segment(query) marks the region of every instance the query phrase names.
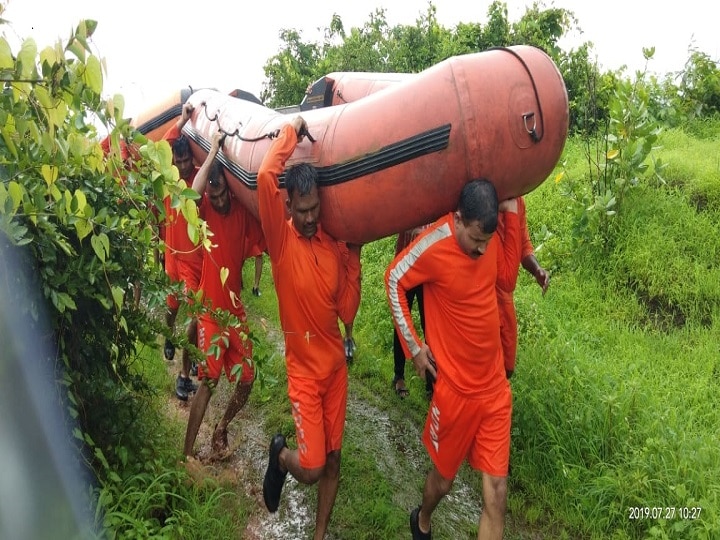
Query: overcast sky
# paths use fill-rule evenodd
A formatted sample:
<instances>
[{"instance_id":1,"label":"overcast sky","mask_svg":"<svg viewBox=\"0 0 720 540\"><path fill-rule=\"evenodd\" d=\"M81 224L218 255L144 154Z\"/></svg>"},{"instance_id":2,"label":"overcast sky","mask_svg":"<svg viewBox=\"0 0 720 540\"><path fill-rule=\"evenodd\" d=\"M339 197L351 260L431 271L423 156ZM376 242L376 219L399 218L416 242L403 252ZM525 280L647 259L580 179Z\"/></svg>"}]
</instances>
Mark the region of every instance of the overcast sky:
<instances>
[{"instance_id":1,"label":"overcast sky","mask_svg":"<svg viewBox=\"0 0 720 540\"><path fill-rule=\"evenodd\" d=\"M427 0L380 0L358 1L317 0L305 1L270 0L242 3L236 0L201 0L192 4L165 0L126 0L115 2L104 0L0 0L7 4L3 18L11 23L0 28L16 52L19 38L34 37L39 48L52 44L59 38L67 38L79 19L95 19L99 23L93 42L99 55L107 61L108 72L104 86L106 94L122 93L126 101L126 116L132 116L186 87L214 87L223 91L240 88L259 96L264 78L263 65L280 47L279 31L284 28L297 29L305 40L321 38L317 28L328 27L334 12L341 16L346 29L364 24L376 7L384 7L389 24L412 24L428 8ZM584 34L561 43L566 50L583 41L593 41L600 64L606 69L615 69L624 64L635 70L643 67L642 47L656 46L656 55L650 69L659 73L681 70L688 56L688 48L692 45L717 60L720 54L720 33L715 17L718 8L703 0L687 0L674 4L683 8L660 7L664 3L648 0L557 0L545 4L574 11ZM436 0L437 18L444 27L452 28L459 22L485 22L490 0ZM517 21L531 1L507 0L510 22Z\"/></svg>"}]
</instances>

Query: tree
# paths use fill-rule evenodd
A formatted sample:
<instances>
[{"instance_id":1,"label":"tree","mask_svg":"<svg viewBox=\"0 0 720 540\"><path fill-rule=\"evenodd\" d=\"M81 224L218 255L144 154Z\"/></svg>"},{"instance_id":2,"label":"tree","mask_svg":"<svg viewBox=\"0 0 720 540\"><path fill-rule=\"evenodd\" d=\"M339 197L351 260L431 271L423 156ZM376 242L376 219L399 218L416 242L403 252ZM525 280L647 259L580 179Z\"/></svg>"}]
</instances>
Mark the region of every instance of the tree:
<instances>
[{"instance_id":1,"label":"tree","mask_svg":"<svg viewBox=\"0 0 720 540\"><path fill-rule=\"evenodd\" d=\"M437 8L430 2L427 10L416 22L415 26L397 26L393 29L392 34L394 57L389 59L394 67L394 71L406 73L417 73L448 57L447 48L443 45L450 39L450 31L438 24L436 14Z\"/></svg>"},{"instance_id":2,"label":"tree","mask_svg":"<svg viewBox=\"0 0 720 540\"><path fill-rule=\"evenodd\" d=\"M13 283L38 292L46 305L27 303L18 286L9 291L16 307L37 322L40 311L44 310L51 334L42 334L34 322L30 331L47 344L48 357L40 360L54 371L57 384L56 402L78 420L77 449L101 483L113 478L128 465L128 454L141 456L154 428L137 423L138 396L151 391L133 365L142 344L153 344L161 324L152 317L152 308L163 303L169 289L163 270L150 262L150 254L158 246L157 223L162 217L162 198L171 194L191 222L198 226L196 207L176 183L179 178L167 142L154 144L132 130L123 116L123 97L102 98L103 63L89 45L97 22L81 21L66 41L38 50L33 39L26 39L15 55L4 37L0 37L0 75L4 85L0 97L0 252L14 251L29 271L19 274L3 267L3 274L12 275ZM100 146L100 129L109 131L107 155ZM143 290L143 303L135 302L134 290ZM125 160L121 148L123 143L133 149ZM131 466L148 467L149 463L132 462Z\"/></svg>"},{"instance_id":3,"label":"tree","mask_svg":"<svg viewBox=\"0 0 720 540\"><path fill-rule=\"evenodd\" d=\"M532 6L528 8L519 21L513 25L512 36L512 43L531 45L542 49L552 58L557 61L562 52L557 43L566 33L577 22L572 12L562 8L544 8L542 3L534 2Z\"/></svg>"},{"instance_id":4,"label":"tree","mask_svg":"<svg viewBox=\"0 0 720 540\"><path fill-rule=\"evenodd\" d=\"M691 50L689 58L686 62L684 71L680 74L679 95L681 102L681 108L689 118L695 118L720 114L720 68L717 61L713 61L709 55L696 50Z\"/></svg>"},{"instance_id":5,"label":"tree","mask_svg":"<svg viewBox=\"0 0 720 540\"><path fill-rule=\"evenodd\" d=\"M301 34L296 30L283 29L280 33L280 39L284 44L279 53L271 58L264 66L264 71L267 81L263 86L260 99L270 107L277 107L299 103L307 88L308 84L312 82L315 74L315 67L322 57L321 48L317 43L306 43L301 40Z\"/></svg>"},{"instance_id":6,"label":"tree","mask_svg":"<svg viewBox=\"0 0 720 540\"><path fill-rule=\"evenodd\" d=\"M279 53L270 58L264 67L267 78L262 95L263 100L271 107L297 104L301 101L308 85L324 75L337 71L418 73L452 56L483 51L491 47L518 44L534 45L544 49L556 62L562 57L557 42L569 28L574 19L572 13L563 9L544 9L536 2L518 22L512 25L508 20L506 3L495 1L488 7L488 23L461 22L453 29L447 29L437 22L437 7L430 1L426 11L419 16L414 25L388 26L384 8L375 10L364 25L346 32L339 16L334 15L329 28L325 29L323 43L303 42L297 30L283 30L280 36L283 43Z\"/></svg>"}]
</instances>

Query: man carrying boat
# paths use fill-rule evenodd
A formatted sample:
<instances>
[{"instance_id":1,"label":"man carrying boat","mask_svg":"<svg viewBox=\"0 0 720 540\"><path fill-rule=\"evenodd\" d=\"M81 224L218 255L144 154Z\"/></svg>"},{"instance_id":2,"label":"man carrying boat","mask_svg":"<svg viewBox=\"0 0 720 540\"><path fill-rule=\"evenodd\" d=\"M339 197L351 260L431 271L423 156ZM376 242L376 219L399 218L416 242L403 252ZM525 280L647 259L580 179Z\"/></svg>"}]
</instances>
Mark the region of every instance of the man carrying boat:
<instances>
[{"instance_id":1,"label":"man carrying boat","mask_svg":"<svg viewBox=\"0 0 720 540\"><path fill-rule=\"evenodd\" d=\"M212 439L213 457L224 458L228 453L227 426L247 402L253 385L252 347L244 307L240 298L242 263L258 245L262 251L265 247L260 224L232 195L220 162L215 159L224 137L219 131L214 135L209 153L193 181L192 189L201 194L200 213L212 234L212 248L204 254L199 288L205 310L198 318L198 346L206 353L206 360L199 365L198 376L201 384L191 406L184 445L184 455L190 456L209 401L223 371L230 382L238 381L221 420L215 427Z\"/></svg>"},{"instance_id":2,"label":"man carrying boat","mask_svg":"<svg viewBox=\"0 0 720 540\"><path fill-rule=\"evenodd\" d=\"M496 284L505 290L513 290L519 264L517 204L515 200L505 201L499 207L494 186L488 180L475 180L463 186L457 210L440 219L422 233L391 262L385 274L386 290L395 326L407 357L411 357L418 376L436 380L422 439L434 465L426 478L421 504L410 513L410 526L413 540L431 539L431 516L438 504L450 490L460 465L467 458L471 467L482 472L483 509L479 526L478 540L502 539L506 507L512 402L511 390L504 369L496 291ZM407 291L423 286L426 323L424 341L420 340L412 319L407 300ZM505 214L505 249L495 233L499 209Z\"/></svg>"},{"instance_id":3,"label":"man carrying boat","mask_svg":"<svg viewBox=\"0 0 720 540\"><path fill-rule=\"evenodd\" d=\"M169 278L173 281L183 283L186 294L197 291L202 267L202 248L194 244L187 234L187 222L182 213L171 206L171 199L168 195L164 201L166 221L161 230L161 235L165 243L164 266ZM182 128L190 118L194 107L189 103L184 103L180 119L163 135L172 148L173 164L177 167L180 177L188 187L191 187L199 169L193 163L193 158L188 140L182 134ZM191 362L188 349L183 347L181 369L176 381L176 397L183 401L187 401L190 394L196 391L197 387L190 378ZM167 302L166 324L173 331L180 304L178 298L174 295L168 295ZM195 345L197 333L197 321L193 318L188 325L186 332L188 342ZM171 340L165 339L164 354L167 360L174 359L175 347Z\"/></svg>"},{"instance_id":4,"label":"man carrying boat","mask_svg":"<svg viewBox=\"0 0 720 540\"><path fill-rule=\"evenodd\" d=\"M307 131L306 122L297 116L291 123L285 125L265 156L258 172L258 191L259 213L267 244L278 301L280 320L284 335L288 390L296 431L297 449L288 449L284 435L276 434L271 440L268 465L263 482L264 501L269 511L276 512L287 472L303 484L319 484L314 539L320 540L325 536L338 489L342 442L346 412L348 367L338 319L347 324L354 320L360 302L360 272L359 247L339 242L327 234L319 221L320 209L316 169L305 162L285 170L286 199L279 190L278 179L285 169L285 164ZM291 216L286 220L286 209Z\"/></svg>"}]
</instances>

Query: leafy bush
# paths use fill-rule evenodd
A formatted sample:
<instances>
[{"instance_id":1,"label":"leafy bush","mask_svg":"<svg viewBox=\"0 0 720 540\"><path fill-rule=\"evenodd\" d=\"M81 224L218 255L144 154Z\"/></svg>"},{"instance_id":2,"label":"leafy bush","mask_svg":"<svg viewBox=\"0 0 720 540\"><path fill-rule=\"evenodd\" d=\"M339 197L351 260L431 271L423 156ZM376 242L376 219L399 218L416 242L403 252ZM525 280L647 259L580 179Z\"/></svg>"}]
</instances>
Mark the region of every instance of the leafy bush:
<instances>
[{"instance_id":1,"label":"leafy bush","mask_svg":"<svg viewBox=\"0 0 720 540\"><path fill-rule=\"evenodd\" d=\"M49 356L41 361L53 371L58 384L55 399L80 425L75 431L78 461L85 462L97 480L98 512L111 511L98 522L107 525L112 513L121 498L130 496L122 490L146 479L151 486L159 472L172 466L174 460L160 454L167 443L156 440L158 420L148 421L155 389L137 368L139 347L153 344L164 325L153 316L155 306L162 305L169 288L163 270L152 263L150 255L158 245L157 224L162 217L162 198L169 193L185 209L191 222L198 224L194 203L186 205L167 143L154 144L131 132L122 115L122 97L102 100L102 62L94 55L88 42L97 24L92 21L82 21L67 42L38 51L33 39L25 40L15 56L4 38L0 38L0 65L6 85L0 96L0 251L16 251L30 271L12 274L16 286L8 292L18 309L31 315L32 332L45 342ZM39 291L47 306L25 302L20 290ZM109 129L109 150L106 156L99 142L99 126ZM127 161L121 158L120 140L136 147ZM42 334L36 320L44 310L51 333Z\"/></svg>"}]
</instances>

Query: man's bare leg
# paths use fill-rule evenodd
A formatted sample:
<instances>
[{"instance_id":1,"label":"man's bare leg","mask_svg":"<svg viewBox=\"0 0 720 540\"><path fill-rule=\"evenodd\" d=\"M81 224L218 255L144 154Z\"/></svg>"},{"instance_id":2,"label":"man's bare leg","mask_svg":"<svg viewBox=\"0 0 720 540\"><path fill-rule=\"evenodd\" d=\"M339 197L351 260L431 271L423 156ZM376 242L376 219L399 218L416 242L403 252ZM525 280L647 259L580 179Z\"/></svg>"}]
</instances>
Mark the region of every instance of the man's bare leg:
<instances>
[{"instance_id":1,"label":"man's bare leg","mask_svg":"<svg viewBox=\"0 0 720 540\"><path fill-rule=\"evenodd\" d=\"M210 383L214 388L217 384L217 380L213 381L207 379L203 379L192 403L189 415L183 451L185 456L192 456L193 448L196 438L210 399L212 394Z\"/></svg>"},{"instance_id":2,"label":"man's bare leg","mask_svg":"<svg viewBox=\"0 0 720 540\"><path fill-rule=\"evenodd\" d=\"M482 474L483 495L483 510L480 519L478 535L478 540L501 540L503 536L507 503L507 478L494 476L484 473Z\"/></svg>"},{"instance_id":3,"label":"man's bare leg","mask_svg":"<svg viewBox=\"0 0 720 540\"><path fill-rule=\"evenodd\" d=\"M429 532L431 527L431 518L432 514L441 500L449 492L452 487L454 479L446 479L442 476L434 465L426 478L423 493L422 504L418 519L418 524L422 532Z\"/></svg>"},{"instance_id":4,"label":"man's bare leg","mask_svg":"<svg viewBox=\"0 0 720 540\"><path fill-rule=\"evenodd\" d=\"M227 428L230 423L247 402L253 386L253 381L248 382L238 382L227 406L224 414L222 418L215 428L212 438L212 448L217 457L223 457L228 450L227 432Z\"/></svg>"},{"instance_id":5,"label":"man's bare leg","mask_svg":"<svg viewBox=\"0 0 720 540\"><path fill-rule=\"evenodd\" d=\"M184 347L182 355L182 364L180 374L183 378L189 378L192 363L189 351L187 347ZM189 343L196 346L197 340L197 319L193 318L188 325L186 334Z\"/></svg>"},{"instance_id":6,"label":"man's bare leg","mask_svg":"<svg viewBox=\"0 0 720 540\"><path fill-rule=\"evenodd\" d=\"M323 473L318 484L318 500L316 516L316 524L314 540L323 540L328 527L332 511L334 506L339 484L339 479L341 455L341 450L329 452Z\"/></svg>"},{"instance_id":7,"label":"man's bare leg","mask_svg":"<svg viewBox=\"0 0 720 540\"><path fill-rule=\"evenodd\" d=\"M316 527L314 535L314 540L322 540L327 529L337 493L339 482L339 475L341 451L334 451L329 453L324 467L309 469L303 468L300 464L298 451L283 448L279 456L279 462L281 470L287 470L298 482L308 485L318 483L318 504L316 514Z\"/></svg>"},{"instance_id":8,"label":"man's bare leg","mask_svg":"<svg viewBox=\"0 0 720 540\"><path fill-rule=\"evenodd\" d=\"M262 273L263 265L263 258L262 254L255 257L255 262L254 287L255 290L259 290L259 287Z\"/></svg>"}]
</instances>

